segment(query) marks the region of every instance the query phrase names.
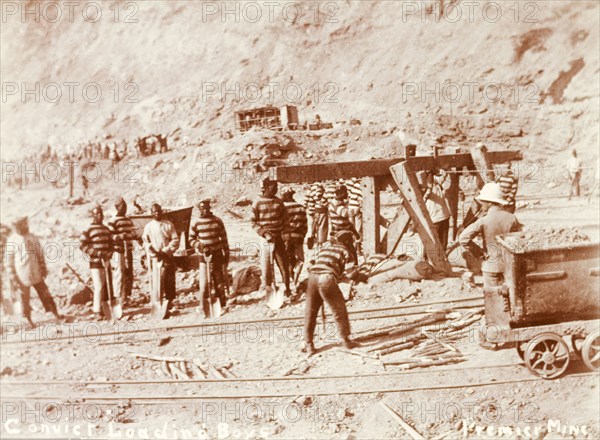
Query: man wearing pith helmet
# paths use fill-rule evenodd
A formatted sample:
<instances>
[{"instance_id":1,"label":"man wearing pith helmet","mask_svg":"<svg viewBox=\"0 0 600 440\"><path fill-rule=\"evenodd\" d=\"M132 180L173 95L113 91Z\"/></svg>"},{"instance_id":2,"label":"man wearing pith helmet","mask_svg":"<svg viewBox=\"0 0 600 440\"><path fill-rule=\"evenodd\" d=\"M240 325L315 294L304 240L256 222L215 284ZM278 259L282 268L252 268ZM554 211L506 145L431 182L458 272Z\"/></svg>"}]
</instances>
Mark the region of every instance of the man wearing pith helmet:
<instances>
[{"instance_id":1,"label":"man wearing pith helmet","mask_svg":"<svg viewBox=\"0 0 600 440\"><path fill-rule=\"evenodd\" d=\"M505 198L501 186L497 183L487 183L482 188L477 198L487 210L486 214L466 228L459 236L459 241L466 254L475 253L473 240L480 235L482 239L484 260L482 266L484 288L503 285L504 275L504 267L501 249L495 240L496 236L512 232L519 231L521 226L515 215L505 209L509 203Z\"/></svg>"}]
</instances>

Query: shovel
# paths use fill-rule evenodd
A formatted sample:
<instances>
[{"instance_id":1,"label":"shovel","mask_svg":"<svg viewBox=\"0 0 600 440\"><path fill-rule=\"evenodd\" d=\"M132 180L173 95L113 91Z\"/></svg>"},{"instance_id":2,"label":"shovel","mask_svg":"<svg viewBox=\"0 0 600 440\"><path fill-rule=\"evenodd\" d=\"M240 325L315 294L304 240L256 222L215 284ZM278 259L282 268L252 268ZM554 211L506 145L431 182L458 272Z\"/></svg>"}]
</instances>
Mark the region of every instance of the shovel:
<instances>
[{"instance_id":1,"label":"shovel","mask_svg":"<svg viewBox=\"0 0 600 440\"><path fill-rule=\"evenodd\" d=\"M110 316L115 319L121 319L123 313L122 310L122 306L119 299L115 297L113 287L112 278L112 274L110 265L107 261L103 260L102 261L105 273L105 281L107 286L108 294L108 302L111 313ZM106 308L103 301L102 306L104 310Z\"/></svg>"},{"instance_id":2,"label":"shovel","mask_svg":"<svg viewBox=\"0 0 600 440\"><path fill-rule=\"evenodd\" d=\"M271 275L271 285L266 286L266 303L268 307L272 310L276 310L281 308L285 300L285 293L280 287L278 288L275 282L274 255L275 245L271 243L270 252L270 260L269 264Z\"/></svg>"},{"instance_id":3,"label":"shovel","mask_svg":"<svg viewBox=\"0 0 600 440\"><path fill-rule=\"evenodd\" d=\"M106 267L106 264L104 260L102 260L102 264L105 274L104 281L105 285L102 287L107 289L107 294L108 298L105 300L101 300L101 308L105 319L109 321L113 319L111 304L111 296L112 284L109 288L109 277L107 273L108 271Z\"/></svg>"},{"instance_id":4,"label":"shovel","mask_svg":"<svg viewBox=\"0 0 600 440\"><path fill-rule=\"evenodd\" d=\"M162 287L160 274L163 266L163 261L156 259L155 260L154 264L156 264L157 270L155 271L151 271L151 275L153 283L156 287L155 292L151 292L152 297L151 300L151 314L157 319L165 319L167 313L168 305L168 301L162 299Z\"/></svg>"},{"instance_id":5,"label":"shovel","mask_svg":"<svg viewBox=\"0 0 600 440\"><path fill-rule=\"evenodd\" d=\"M304 264L303 262L299 262L296 266L294 270L293 278L293 282L296 289L298 288L298 284L299 280Z\"/></svg>"},{"instance_id":6,"label":"shovel","mask_svg":"<svg viewBox=\"0 0 600 440\"><path fill-rule=\"evenodd\" d=\"M212 256L204 254L204 258L206 263L207 279L207 286L205 296L202 300L203 300L203 305L204 313L206 318L217 318L221 316L222 312L220 300L213 294L212 289L212 278L211 274L212 266Z\"/></svg>"}]
</instances>

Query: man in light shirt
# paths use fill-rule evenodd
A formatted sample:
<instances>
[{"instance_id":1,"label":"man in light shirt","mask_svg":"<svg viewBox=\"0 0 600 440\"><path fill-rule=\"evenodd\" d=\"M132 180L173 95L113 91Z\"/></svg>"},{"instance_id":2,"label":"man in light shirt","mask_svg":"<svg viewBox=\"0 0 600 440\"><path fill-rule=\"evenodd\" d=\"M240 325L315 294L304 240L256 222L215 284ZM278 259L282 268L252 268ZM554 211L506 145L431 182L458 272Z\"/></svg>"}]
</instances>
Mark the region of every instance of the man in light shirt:
<instances>
[{"instance_id":1,"label":"man in light shirt","mask_svg":"<svg viewBox=\"0 0 600 440\"><path fill-rule=\"evenodd\" d=\"M47 271L43 248L38 238L29 232L28 217L23 217L14 222L14 233L6 242L8 259L7 270L11 286L16 290L16 295L21 306L21 311L31 327L34 327L30 302L30 291L32 287L37 293L46 312L50 312L60 321L61 316L45 282Z\"/></svg>"},{"instance_id":2,"label":"man in light shirt","mask_svg":"<svg viewBox=\"0 0 600 440\"><path fill-rule=\"evenodd\" d=\"M151 208L151 213L153 218L145 227L142 237L146 250L148 256L151 276L151 302L159 302L163 300L167 300L167 316L171 309L176 291L175 274L176 268L172 256L179 246L179 237L174 225L168 220L164 219L162 208L159 204L154 203Z\"/></svg>"},{"instance_id":3,"label":"man in light shirt","mask_svg":"<svg viewBox=\"0 0 600 440\"><path fill-rule=\"evenodd\" d=\"M422 189L424 193L423 197L430 217L433 224L433 231L439 239L442 249L436 252L445 253L448 240L448 236L450 220L450 211L444 192L445 176L443 173L439 176L435 176L430 172L426 172L420 176L422 180Z\"/></svg>"}]
</instances>

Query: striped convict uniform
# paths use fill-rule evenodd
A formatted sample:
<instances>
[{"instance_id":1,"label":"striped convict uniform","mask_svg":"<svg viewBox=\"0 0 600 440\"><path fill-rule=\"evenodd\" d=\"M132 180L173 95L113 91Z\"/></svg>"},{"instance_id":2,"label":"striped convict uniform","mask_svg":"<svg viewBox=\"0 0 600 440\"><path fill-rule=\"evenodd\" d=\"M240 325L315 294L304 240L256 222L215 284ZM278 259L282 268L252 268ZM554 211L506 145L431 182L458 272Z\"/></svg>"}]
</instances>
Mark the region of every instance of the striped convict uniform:
<instances>
[{"instance_id":1,"label":"striped convict uniform","mask_svg":"<svg viewBox=\"0 0 600 440\"><path fill-rule=\"evenodd\" d=\"M119 294L123 301L127 300L131 295L133 280L133 251L132 242L140 239L138 236L137 230L131 219L126 216L116 216L108 222L108 227L112 234L115 260L113 278L114 288L115 294Z\"/></svg>"},{"instance_id":2,"label":"striped convict uniform","mask_svg":"<svg viewBox=\"0 0 600 440\"><path fill-rule=\"evenodd\" d=\"M220 251L224 253L229 253L229 248L227 234L223 223L221 219L213 215L205 218L201 217L192 227L190 235L190 239L192 246L197 248L199 247L205 252L215 252Z\"/></svg>"},{"instance_id":3,"label":"striped convict uniform","mask_svg":"<svg viewBox=\"0 0 600 440\"><path fill-rule=\"evenodd\" d=\"M191 229L190 237L191 245L195 248L201 250L201 252L211 256L210 273L210 278L215 289L216 294L220 301L221 306L225 306L226 300L224 288L225 278L225 267L229 258L229 247L227 234L222 220L216 216L211 214L207 217L200 217ZM202 301L208 300L209 294L206 273L208 269L207 265L203 265L205 257L201 257L200 274L201 278L199 281L200 297Z\"/></svg>"},{"instance_id":4,"label":"striped convict uniform","mask_svg":"<svg viewBox=\"0 0 600 440\"><path fill-rule=\"evenodd\" d=\"M304 203L303 205L305 209L308 216L312 217L315 211L315 202L313 199L313 193L312 195L314 185L313 185L305 187L305 192Z\"/></svg>"},{"instance_id":5,"label":"striped convict uniform","mask_svg":"<svg viewBox=\"0 0 600 440\"><path fill-rule=\"evenodd\" d=\"M325 191L323 196L329 205L330 205L335 198L335 196L336 190L338 185L335 183L330 183L325 186Z\"/></svg>"},{"instance_id":6,"label":"striped convict uniform","mask_svg":"<svg viewBox=\"0 0 600 440\"><path fill-rule=\"evenodd\" d=\"M349 197L348 198L348 207L351 208L360 209L362 205L362 198L363 198L361 182L359 178L353 178L346 181L345 185L347 188Z\"/></svg>"},{"instance_id":7,"label":"striped convict uniform","mask_svg":"<svg viewBox=\"0 0 600 440\"><path fill-rule=\"evenodd\" d=\"M287 228L284 232L283 237L285 244L291 274L299 263L304 261L304 255L303 248L304 238L307 232L307 217L305 208L296 201L286 201L284 203L287 213L289 223Z\"/></svg>"},{"instance_id":8,"label":"striped convict uniform","mask_svg":"<svg viewBox=\"0 0 600 440\"><path fill-rule=\"evenodd\" d=\"M113 241L111 232L109 228L103 224L92 224L88 229L83 232L80 238L80 249L90 257L90 268L94 269L99 268L103 268L102 261L110 259L114 250L113 245Z\"/></svg>"},{"instance_id":9,"label":"striped convict uniform","mask_svg":"<svg viewBox=\"0 0 600 440\"><path fill-rule=\"evenodd\" d=\"M136 227L135 226L130 218L126 216L116 216L107 223L107 225L112 235L114 252L124 254L127 248L130 250L132 246L131 242L139 239Z\"/></svg>"},{"instance_id":10,"label":"striped convict uniform","mask_svg":"<svg viewBox=\"0 0 600 440\"><path fill-rule=\"evenodd\" d=\"M102 261L107 265L106 269L110 271L110 259L113 253L113 245L112 234L108 227L103 224L92 224L88 229L83 232L80 238L80 249L90 258L89 265L94 289L92 309L94 313L100 313L101 309L101 302L109 300L109 294L107 282L107 274Z\"/></svg>"},{"instance_id":11,"label":"striped convict uniform","mask_svg":"<svg viewBox=\"0 0 600 440\"><path fill-rule=\"evenodd\" d=\"M346 231L351 234L353 234L353 226L349 219L348 209L344 203L335 199L329 207L330 231L330 237L333 237L340 232Z\"/></svg>"},{"instance_id":12,"label":"striped convict uniform","mask_svg":"<svg viewBox=\"0 0 600 440\"><path fill-rule=\"evenodd\" d=\"M349 197L348 198L348 214L349 219L354 226L360 237L362 237L362 204L363 196L361 182L359 178L353 178L348 180L347 180L345 184L347 188ZM360 245L359 241L358 245Z\"/></svg>"},{"instance_id":13,"label":"striped convict uniform","mask_svg":"<svg viewBox=\"0 0 600 440\"><path fill-rule=\"evenodd\" d=\"M251 223L256 232L262 237L266 239L267 232L272 236L273 241L269 243L263 243L263 249L261 249L261 287L264 288L272 283L274 279L274 274L271 269L271 258L270 253L272 252L283 279L287 291L289 292L289 271L288 260L285 249L285 245L282 236L283 232L288 228L288 222L287 213L283 201L277 197L267 197L261 194L253 203L252 208Z\"/></svg>"},{"instance_id":14,"label":"striped convict uniform","mask_svg":"<svg viewBox=\"0 0 600 440\"><path fill-rule=\"evenodd\" d=\"M284 239L294 239L303 241L307 231L307 217L305 209L302 205L295 201L292 201L283 203L286 209L288 220L288 227L284 233Z\"/></svg>"},{"instance_id":15,"label":"striped convict uniform","mask_svg":"<svg viewBox=\"0 0 600 440\"><path fill-rule=\"evenodd\" d=\"M318 252L314 264L309 270L309 276L306 297L305 320L305 342L312 345L316 323L319 311L325 301L331 310L339 330L340 337L345 341L350 337L350 325L343 295L338 287L338 281L344 273L346 264L351 258L346 248L339 244L332 244L323 246Z\"/></svg>"},{"instance_id":16,"label":"striped convict uniform","mask_svg":"<svg viewBox=\"0 0 600 440\"><path fill-rule=\"evenodd\" d=\"M515 206L516 200L516 195L518 188L518 182L514 175L513 171L511 169L507 169L497 180L497 182L500 186L502 190L504 197L508 202L507 207L512 208Z\"/></svg>"},{"instance_id":17,"label":"striped convict uniform","mask_svg":"<svg viewBox=\"0 0 600 440\"><path fill-rule=\"evenodd\" d=\"M349 217L349 211L345 204L338 200L334 200L330 206L329 214L330 226L330 237L334 237L340 233L344 233L344 240L352 259L356 265L358 262L358 258L356 248L354 242L357 238L355 229Z\"/></svg>"},{"instance_id":18,"label":"striped convict uniform","mask_svg":"<svg viewBox=\"0 0 600 440\"><path fill-rule=\"evenodd\" d=\"M283 201L277 197L268 198L262 195L257 199L255 200L252 206L252 215L251 220L253 227L260 236L264 236L266 232L276 235L281 235L284 229L287 225L287 213Z\"/></svg>"},{"instance_id":19,"label":"striped convict uniform","mask_svg":"<svg viewBox=\"0 0 600 440\"><path fill-rule=\"evenodd\" d=\"M312 274L329 274L333 276L337 282L342 276L345 270L346 263L350 261L350 255L345 247L339 244L332 244L323 247L319 250L315 259L315 263L311 267L309 271Z\"/></svg>"}]
</instances>

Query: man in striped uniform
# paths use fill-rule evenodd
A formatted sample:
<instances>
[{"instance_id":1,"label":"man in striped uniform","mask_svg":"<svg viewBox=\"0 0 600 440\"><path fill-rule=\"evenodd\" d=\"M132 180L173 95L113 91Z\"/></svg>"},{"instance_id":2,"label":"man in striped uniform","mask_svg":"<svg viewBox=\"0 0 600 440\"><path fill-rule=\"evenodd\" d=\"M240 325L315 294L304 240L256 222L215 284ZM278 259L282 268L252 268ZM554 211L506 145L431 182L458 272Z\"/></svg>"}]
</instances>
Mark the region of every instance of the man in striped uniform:
<instances>
[{"instance_id":1,"label":"man in striped uniform","mask_svg":"<svg viewBox=\"0 0 600 440\"><path fill-rule=\"evenodd\" d=\"M228 266L230 253L227 235L224 225L221 219L214 215L211 210L211 203L210 199L204 199L198 205L200 213L200 219L192 226L190 237L191 244L201 256L201 268L200 273L206 273L206 265L205 256L211 257L211 271L210 275L211 283L214 287L222 307L225 307L227 298L225 297L224 288L225 276ZM207 285L205 276L199 280L200 295L201 301L208 299L210 293L206 291Z\"/></svg>"},{"instance_id":2,"label":"man in striped uniform","mask_svg":"<svg viewBox=\"0 0 600 440\"><path fill-rule=\"evenodd\" d=\"M352 178L345 182L348 192L348 207L349 217L359 235L362 234L362 213L361 209L362 203L362 188L360 179L356 178ZM356 244L360 245L360 241Z\"/></svg>"},{"instance_id":3,"label":"man in striped uniform","mask_svg":"<svg viewBox=\"0 0 600 440\"><path fill-rule=\"evenodd\" d=\"M335 197L331 202L329 206L330 232L330 237L332 238L339 234L347 235L348 245L348 250L350 253L352 261L356 264L358 263L357 252L354 243L359 239L359 235L349 218L348 208L346 202L348 195L346 187L343 185L339 185L335 191Z\"/></svg>"},{"instance_id":4,"label":"man in striped uniform","mask_svg":"<svg viewBox=\"0 0 600 440\"><path fill-rule=\"evenodd\" d=\"M312 216L311 229L311 236L318 246L322 246L327 241L328 231L327 202L324 196L325 190L323 186L318 183L314 183L311 188L306 206L309 212Z\"/></svg>"},{"instance_id":5,"label":"man in striped uniform","mask_svg":"<svg viewBox=\"0 0 600 440\"><path fill-rule=\"evenodd\" d=\"M293 199L294 191L291 187L286 187L282 192L282 198L286 209L288 220L288 227L284 232L283 237L291 275L293 275L293 280L297 279L304 263L304 253L303 248L304 238L307 232L307 216L304 207Z\"/></svg>"},{"instance_id":6,"label":"man in striped uniform","mask_svg":"<svg viewBox=\"0 0 600 440\"><path fill-rule=\"evenodd\" d=\"M274 274L271 270L272 263L271 258L275 258L284 282L287 296L291 295L289 277L289 265L285 250L285 246L282 235L284 230L288 227L288 222L287 213L283 201L276 196L277 190L277 182L266 177L261 183L261 188L262 194L254 202L252 206L252 213L251 222L254 229L263 240L261 244L261 288L265 288L273 283L274 279Z\"/></svg>"},{"instance_id":7,"label":"man in striped uniform","mask_svg":"<svg viewBox=\"0 0 600 440\"><path fill-rule=\"evenodd\" d=\"M141 238L137 236L137 231L131 219L126 215L127 211L127 205L124 199L120 197L115 204L116 214L108 223L108 227L112 234L114 250L114 262L113 279L115 295L119 295L124 304L131 296L134 275L133 270L133 241L138 241L141 245Z\"/></svg>"},{"instance_id":8,"label":"man in striped uniform","mask_svg":"<svg viewBox=\"0 0 600 440\"><path fill-rule=\"evenodd\" d=\"M323 196L328 204L329 206L335 198L336 196L336 192L339 186L340 185L335 182L331 182L326 185L325 186L325 191Z\"/></svg>"},{"instance_id":9,"label":"man in striped uniform","mask_svg":"<svg viewBox=\"0 0 600 440\"><path fill-rule=\"evenodd\" d=\"M514 213L516 209L516 195L518 187L518 182L513 172L510 168L508 168L503 170L500 176L497 180L497 182L500 186L505 199L508 203L504 208L507 212Z\"/></svg>"},{"instance_id":10,"label":"man in striped uniform","mask_svg":"<svg viewBox=\"0 0 600 440\"><path fill-rule=\"evenodd\" d=\"M145 226L142 237L149 260L149 264L151 275L151 301L160 302L166 299L167 303L167 314L169 313L176 293L176 281L175 276L176 268L172 258L173 254L179 248L179 236L172 222L168 220L164 219L162 207L156 203L152 203L151 212L153 219Z\"/></svg>"},{"instance_id":11,"label":"man in striped uniform","mask_svg":"<svg viewBox=\"0 0 600 440\"><path fill-rule=\"evenodd\" d=\"M101 317L101 303L109 300L109 295L106 270L110 270L110 262L113 252L113 241L111 232L108 227L103 224L103 209L99 206L95 206L91 211L92 222L89 228L83 232L80 238L80 248L89 258L89 265L94 289L93 302L93 313L97 316Z\"/></svg>"},{"instance_id":12,"label":"man in striped uniform","mask_svg":"<svg viewBox=\"0 0 600 440\"><path fill-rule=\"evenodd\" d=\"M352 239L347 234L339 233L332 238L331 243L321 248L318 252L314 264L309 270L309 274L305 312L304 332L305 336L305 346L303 351L311 355L315 353L315 349L313 341L317 318L324 301L331 310L344 346L349 349L353 348L357 345L350 340L350 325L343 295L339 288L338 283L345 271L352 280L359 274L355 266L351 264L352 258L349 251L349 245L352 245Z\"/></svg>"}]
</instances>

